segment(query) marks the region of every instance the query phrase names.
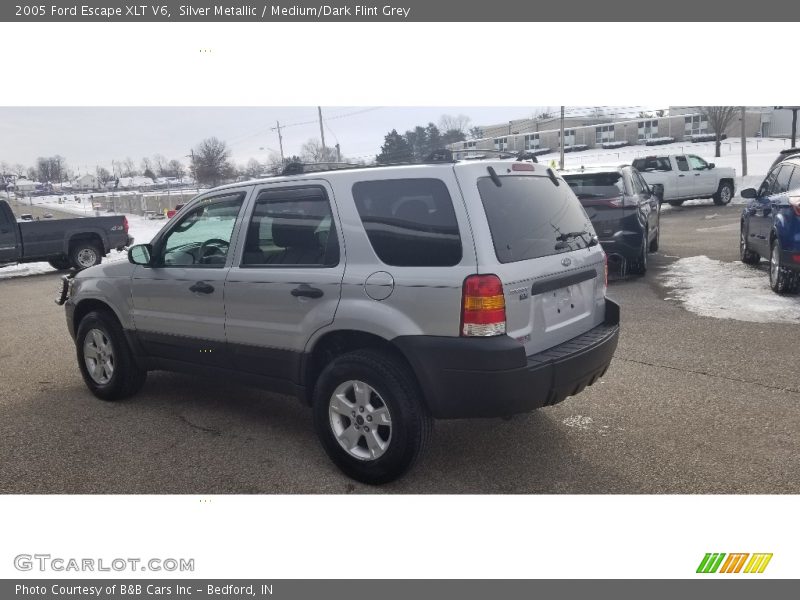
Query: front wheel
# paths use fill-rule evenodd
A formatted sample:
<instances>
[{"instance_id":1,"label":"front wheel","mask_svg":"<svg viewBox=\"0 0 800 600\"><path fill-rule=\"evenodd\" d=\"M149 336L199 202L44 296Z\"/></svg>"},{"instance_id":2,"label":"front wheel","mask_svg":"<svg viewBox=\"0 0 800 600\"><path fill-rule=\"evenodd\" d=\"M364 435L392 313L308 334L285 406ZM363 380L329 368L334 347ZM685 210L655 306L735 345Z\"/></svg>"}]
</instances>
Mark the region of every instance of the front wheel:
<instances>
[{"instance_id":1,"label":"front wheel","mask_svg":"<svg viewBox=\"0 0 800 600\"><path fill-rule=\"evenodd\" d=\"M406 365L385 353L368 350L361 350L342 355L334 360L322 371L314 391L313 409L315 429L324 449L333 462L349 477L368 484L383 484L396 479L409 470L423 452L432 431L432 419L422 401L422 396L415 378Z\"/></svg>"},{"instance_id":2,"label":"front wheel","mask_svg":"<svg viewBox=\"0 0 800 600\"><path fill-rule=\"evenodd\" d=\"M58 270L66 270L71 269L72 265L69 259L65 257L59 257L53 259L47 260L51 267Z\"/></svg>"},{"instance_id":3,"label":"front wheel","mask_svg":"<svg viewBox=\"0 0 800 600\"><path fill-rule=\"evenodd\" d=\"M682 206L682 205L684 202L684 200L669 200L668 202L671 206L678 207Z\"/></svg>"},{"instance_id":4,"label":"front wheel","mask_svg":"<svg viewBox=\"0 0 800 600\"><path fill-rule=\"evenodd\" d=\"M792 272L781 265L781 248L780 241L776 239L771 243L770 266L770 287L775 293L782 294L791 293L797 290L797 277Z\"/></svg>"},{"instance_id":5,"label":"front wheel","mask_svg":"<svg viewBox=\"0 0 800 600\"><path fill-rule=\"evenodd\" d=\"M723 206L729 204L733 196L733 188L731 184L726 182L722 182L719 186L717 193L713 195L713 200L715 205Z\"/></svg>"},{"instance_id":6,"label":"front wheel","mask_svg":"<svg viewBox=\"0 0 800 600\"><path fill-rule=\"evenodd\" d=\"M653 253L657 252L659 250L660 240L660 218L659 218L655 236L650 243L649 247L649 251Z\"/></svg>"},{"instance_id":7,"label":"front wheel","mask_svg":"<svg viewBox=\"0 0 800 600\"><path fill-rule=\"evenodd\" d=\"M147 373L136 364L121 326L114 315L105 311L94 311L87 314L79 324L76 337L77 358L84 381L91 392L100 399L110 401L126 398L138 392L144 383Z\"/></svg>"}]
</instances>

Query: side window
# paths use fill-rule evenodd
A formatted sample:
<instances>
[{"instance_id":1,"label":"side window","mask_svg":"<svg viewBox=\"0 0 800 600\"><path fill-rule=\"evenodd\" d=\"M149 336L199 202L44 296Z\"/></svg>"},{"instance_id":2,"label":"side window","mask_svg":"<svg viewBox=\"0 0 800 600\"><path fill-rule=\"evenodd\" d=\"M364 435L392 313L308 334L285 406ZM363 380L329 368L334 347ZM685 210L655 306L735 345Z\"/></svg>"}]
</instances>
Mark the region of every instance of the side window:
<instances>
[{"instance_id":1,"label":"side window","mask_svg":"<svg viewBox=\"0 0 800 600\"><path fill-rule=\"evenodd\" d=\"M640 173L634 171L632 174L635 180L637 180L640 186L644 192L650 193L650 189L647 183L642 177Z\"/></svg>"},{"instance_id":2,"label":"side window","mask_svg":"<svg viewBox=\"0 0 800 600\"><path fill-rule=\"evenodd\" d=\"M706 170L708 167L708 163L699 157L692 155L687 155L690 165L693 170Z\"/></svg>"},{"instance_id":3,"label":"side window","mask_svg":"<svg viewBox=\"0 0 800 600\"><path fill-rule=\"evenodd\" d=\"M690 170L688 162L685 156L676 156L675 159L677 164L680 171L688 171Z\"/></svg>"},{"instance_id":4,"label":"side window","mask_svg":"<svg viewBox=\"0 0 800 600\"><path fill-rule=\"evenodd\" d=\"M772 194L778 174L782 167L782 165L779 165L771 171L765 179L761 185L758 191L758 196L767 196Z\"/></svg>"},{"instance_id":5,"label":"side window","mask_svg":"<svg viewBox=\"0 0 800 600\"><path fill-rule=\"evenodd\" d=\"M800 190L800 168L794 167L792 176L790 180L789 189L790 192L794 192Z\"/></svg>"},{"instance_id":6,"label":"side window","mask_svg":"<svg viewBox=\"0 0 800 600\"><path fill-rule=\"evenodd\" d=\"M244 191L202 200L196 207L183 217L159 244L156 264L163 267L177 266L184 267L223 268L230 248L232 232L245 196Z\"/></svg>"},{"instance_id":7,"label":"side window","mask_svg":"<svg viewBox=\"0 0 800 600\"><path fill-rule=\"evenodd\" d=\"M339 264L339 243L329 201L324 188L317 186L295 188L283 188L262 191L258 196L247 231L241 267L282 267L289 266L312 267L330 267Z\"/></svg>"},{"instance_id":8,"label":"side window","mask_svg":"<svg viewBox=\"0 0 800 600\"><path fill-rule=\"evenodd\" d=\"M631 171L629 174L632 185L633 193L635 195L642 194L643 190L641 183L638 178L635 172Z\"/></svg>"},{"instance_id":9,"label":"side window","mask_svg":"<svg viewBox=\"0 0 800 600\"><path fill-rule=\"evenodd\" d=\"M7 225L9 221L8 220L6 216L5 211L1 210L0 211L0 225Z\"/></svg>"},{"instance_id":10,"label":"side window","mask_svg":"<svg viewBox=\"0 0 800 600\"><path fill-rule=\"evenodd\" d=\"M777 176L772 194L777 194L784 193L789 190L790 182L794 168L790 165L783 165Z\"/></svg>"},{"instance_id":11,"label":"side window","mask_svg":"<svg viewBox=\"0 0 800 600\"><path fill-rule=\"evenodd\" d=\"M396 179L358 182L353 187L353 195L358 212L370 242L379 259L387 265L396 266L454 266L461 261L462 247L458 226L451 197L444 182L438 179Z\"/></svg>"}]
</instances>

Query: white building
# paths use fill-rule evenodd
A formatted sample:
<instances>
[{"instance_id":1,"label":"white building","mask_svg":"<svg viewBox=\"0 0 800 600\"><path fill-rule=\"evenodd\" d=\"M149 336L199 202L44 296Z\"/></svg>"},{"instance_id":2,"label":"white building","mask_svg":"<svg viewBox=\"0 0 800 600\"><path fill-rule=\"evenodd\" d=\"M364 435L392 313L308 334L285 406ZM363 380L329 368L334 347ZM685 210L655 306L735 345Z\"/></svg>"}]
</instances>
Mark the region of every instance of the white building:
<instances>
[{"instance_id":1,"label":"white building","mask_svg":"<svg viewBox=\"0 0 800 600\"><path fill-rule=\"evenodd\" d=\"M87 173L79 176L72 180L72 189L84 191L91 190L98 190L103 187L103 186L95 175Z\"/></svg>"}]
</instances>

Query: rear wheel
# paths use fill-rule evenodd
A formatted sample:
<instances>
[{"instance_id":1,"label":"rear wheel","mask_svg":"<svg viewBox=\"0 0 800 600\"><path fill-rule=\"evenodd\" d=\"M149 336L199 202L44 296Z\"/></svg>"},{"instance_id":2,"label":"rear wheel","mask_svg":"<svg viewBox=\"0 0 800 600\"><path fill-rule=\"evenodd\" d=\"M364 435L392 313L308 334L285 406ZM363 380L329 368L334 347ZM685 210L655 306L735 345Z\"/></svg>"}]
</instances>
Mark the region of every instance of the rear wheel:
<instances>
[{"instance_id":1,"label":"rear wheel","mask_svg":"<svg viewBox=\"0 0 800 600\"><path fill-rule=\"evenodd\" d=\"M60 257L48 260L48 263L55 269L60 270L64 270L71 269L72 265L69 259L65 257Z\"/></svg>"},{"instance_id":2,"label":"rear wheel","mask_svg":"<svg viewBox=\"0 0 800 600\"><path fill-rule=\"evenodd\" d=\"M94 311L87 314L80 322L76 337L76 349L80 371L87 386L94 395L103 400L111 401L126 398L138 392L146 380L147 372L136 364L120 324L111 313L104 311Z\"/></svg>"},{"instance_id":3,"label":"rear wheel","mask_svg":"<svg viewBox=\"0 0 800 600\"><path fill-rule=\"evenodd\" d=\"M714 194L713 198L714 204L722 206L729 204L733 196L733 188L731 184L727 182L722 182L719 186L718 191Z\"/></svg>"},{"instance_id":4,"label":"rear wheel","mask_svg":"<svg viewBox=\"0 0 800 600\"><path fill-rule=\"evenodd\" d=\"M647 261L648 247L646 235L643 237L641 249L639 254L631 263L630 272L636 274L642 275L646 273L647 269Z\"/></svg>"},{"instance_id":5,"label":"rear wheel","mask_svg":"<svg viewBox=\"0 0 800 600\"><path fill-rule=\"evenodd\" d=\"M313 407L315 428L324 449L333 462L349 477L368 484L382 484L396 479L408 471L422 453L432 431L432 420L422 401L422 395L414 376L402 362L385 353L369 350L361 350L345 354L335 359L323 370L315 387Z\"/></svg>"},{"instance_id":6,"label":"rear wheel","mask_svg":"<svg viewBox=\"0 0 800 600\"><path fill-rule=\"evenodd\" d=\"M102 263L102 254L94 241L79 241L74 243L70 252L70 259L72 266L79 270L82 270Z\"/></svg>"},{"instance_id":7,"label":"rear wheel","mask_svg":"<svg viewBox=\"0 0 800 600\"><path fill-rule=\"evenodd\" d=\"M770 286L773 291L779 294L792 293L797 290L797 277L793 272L786 268L781 266L781 247L779 239L774 239L771 245L770 264Z\"/></svg>"},{"instance_id":8,"label":"rear wheel","mask_svg":"<svg viewBox=\"0 0 800 600\"><path fill-rule=\"evenodd\" d=\"M678 207L682 205L684 202L684 200L669 200L668 203L672 206Z\"/></svg>"},{"instance_id":9,"label":"rear wheel","mask_svg":"<svg viewBox=\"0 0 800 600\"><path fill-rule=\"evenodd\" d=\"M747 245L747 233L743 222L740 229L740 258L741 262L751 265L757 265L760 261L760 255L750 250Z\"/></svg>"}]
</instances>

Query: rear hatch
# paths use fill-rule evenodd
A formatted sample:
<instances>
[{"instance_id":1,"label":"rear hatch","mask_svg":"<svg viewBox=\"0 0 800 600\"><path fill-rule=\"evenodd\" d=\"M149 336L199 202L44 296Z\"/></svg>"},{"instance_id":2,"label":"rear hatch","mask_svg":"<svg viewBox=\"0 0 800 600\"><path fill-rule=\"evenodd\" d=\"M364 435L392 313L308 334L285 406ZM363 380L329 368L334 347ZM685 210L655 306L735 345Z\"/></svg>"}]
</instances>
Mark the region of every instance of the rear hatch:
<instances>
[{"instance_id":1,"label":"rear hatch","mask_svg":"<svg viewBox=\"0 0 800 600\"><path fill-rule=\"evenodd\" d=\"M575 173L565 173L563 176L587 213L598 236L602 239L610 238L614 233L622 228L621 221L624 217L633 213L633 206L626 205L625 198L631 194L631 190L625 189L628 185L622 173L618 171L600 171L594 172L588 171Z\"/></svg>"},{"instance_id":2,"label":"rear hatch","mask_svg":"<svg viewBox=\"0 0 800 600\"><path fill-rule=\"evenodd\" d=\"M478 273L499 275L503 285L506 308L506 333L524 344L528 355L544 350L580 335L603 322L605 311L605 259L601 247L594 241L595 231L585 211L567 184L550 169L543 165L500 161L482 161L474 164L458 164L455 169L470 212L478 259Z\"/></svg>"}]
</instances>

